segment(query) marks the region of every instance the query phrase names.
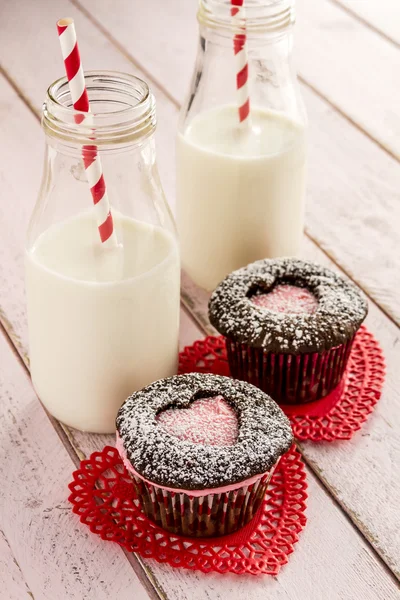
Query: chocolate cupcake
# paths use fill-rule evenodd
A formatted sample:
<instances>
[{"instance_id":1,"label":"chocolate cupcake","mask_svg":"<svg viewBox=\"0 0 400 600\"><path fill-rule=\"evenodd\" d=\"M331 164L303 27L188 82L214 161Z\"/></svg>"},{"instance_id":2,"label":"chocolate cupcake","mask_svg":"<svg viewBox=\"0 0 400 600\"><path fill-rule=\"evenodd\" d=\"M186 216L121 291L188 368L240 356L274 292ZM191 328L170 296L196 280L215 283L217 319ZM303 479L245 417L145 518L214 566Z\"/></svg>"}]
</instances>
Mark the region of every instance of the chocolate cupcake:
<instances>
[{"instance_id":1,"label":"chocolate cupcake","mask_svg":"<svg viewBox=\"0 0 400 600\"><path fill-rule=\"evenodd\" d=\"M282 404L306 403L322 398L328 394L339 384L345 369L355 335L367 315L367 302L356 286L328 269L313 262L290 258L260 260L228 275L212 294L209 305L209 315L212 325L225 337L229 363L232 376L252 383L271 395L273 399Z\"/></svg>"},{"instance_id":2,"label":"chocolate cupcake","mask_svg":"<svg viewBox=\"0 0 400 600\"><path fill-rule=\"evenodd\" d=\"M129 397L119 411L117 418L117 447L127 469L131 474L137 495L146 515L157 524L172 533L195 537L218 536L234 532L251 520L263 500L268 483L279 458L291 447L292 433L289 421L274 401L258 389L247 383L216 375L192 373L168 378L154 383Z\"/></svg>"}]
</instances>

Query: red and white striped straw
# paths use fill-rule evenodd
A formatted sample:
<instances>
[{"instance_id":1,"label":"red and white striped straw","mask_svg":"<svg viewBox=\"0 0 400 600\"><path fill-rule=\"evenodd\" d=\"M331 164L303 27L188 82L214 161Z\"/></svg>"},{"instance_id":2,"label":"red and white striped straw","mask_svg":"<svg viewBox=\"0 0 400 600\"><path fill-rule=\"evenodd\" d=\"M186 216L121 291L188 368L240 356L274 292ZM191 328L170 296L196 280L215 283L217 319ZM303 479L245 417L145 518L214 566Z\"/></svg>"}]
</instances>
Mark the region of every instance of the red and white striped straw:
<instances>
[{"instance_id":1,"label":"red and white striped straw","mask_svg":"<svg viewBox=\"0 0 400 600\"><path fill-rule=\"evenodd\" d=\"M105 183L101 161L95 145L84 145L82 149L82 157L90 189L95 207L96 219L101 241L104 246L115 246L117 242L110 205ZM56 23L67 77L73 105L76 110L89 113L90 108L80 56L73 18L63 18ZM77 115L75 120L78 124L84 120L83 116Z\"/></svg>"},{"instance_id":2,"label":"red and white striped straw","mask_svg":"<svg viewBox=\"0 0 400 600\"><path fill-rule=\"evenodd\" d=\"M231 0L231 12L236 32L234 36L234 53L236 57L236 79L237 97L238 113L240 123L247 126L250 125L250 99L248 79L248 64L247 43L245 13L244 0Z\"/></svg>"}]
</instances>

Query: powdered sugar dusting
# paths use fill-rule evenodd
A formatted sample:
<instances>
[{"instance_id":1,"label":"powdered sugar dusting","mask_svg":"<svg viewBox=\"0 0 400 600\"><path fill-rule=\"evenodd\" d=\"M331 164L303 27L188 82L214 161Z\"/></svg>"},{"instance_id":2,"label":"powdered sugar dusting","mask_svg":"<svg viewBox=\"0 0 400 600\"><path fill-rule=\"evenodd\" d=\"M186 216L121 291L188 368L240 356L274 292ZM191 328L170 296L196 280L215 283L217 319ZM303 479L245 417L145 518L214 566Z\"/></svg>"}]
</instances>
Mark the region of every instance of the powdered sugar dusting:
<instances>
[{"instance_id":1,"label":"powdered sugar dusting","mask_svg":"<svg viewBox=\"0 0 400 600\"><path fill-rule=\"evenodd\" d=\"M127 458L138 473L151 482L171 488L190 490L199 490L219 487L243 481L254 476L268 472L280 456L289 449L293 439L290 423L280 408L269 396L251 384L226 377L209 374L191 373L172 377L158 381L131 396L122 406L117 417L117 427ZM236 439L233 445L207 445L176 437L161 427L157 415L170 409L186 409L201 398L214 398L222 397L234 412L237 420L238 427Z\"/></svg>"},{"instance_id":2,"label":"powdered sugar dusting","mask_svg":"<svg viewBox=\"0 0 400 600\"><path fill-rule=\"evenodd\" d=\"M322 352L349 341L360 327L367 313L367 304L365 298L353 283L341 277L332 271L315 263L292 258L261 260L232 273L225 278L212 294L209 306L209 315L211 323L221 334L234 341L277 353L294 353ZM260 290L267 294L279 285L289 285L307 289L317 300L318 304L314 312L281 312L269 310L263 310L252 301L255 291Z\"/></svg>"},{"instance_id":3,"label":"powdered sugar dusting","mask_svg":"<svg viewBox=\"0 0 400 600\"><path fill-rule=\"evenodd\" d=\"M308 289L290 285L281 285L274 286L271 292L254 295L250 298L252 303L261 308L280 313L288 313L295 314L306 313L311 314L317 309L318 303L317 299Z\"/></svg>"},{"instance_id":4,"label":"powdered sugar dusting","mask_svg":"<svg viewBox=\"0 0 400 600\"><path fill-rule=\"evenodd\" d=\"M182 440L187 440L193 443L198 444L217 446L231 446L236 442L238 431L238 424L236 414L230 405L226 402L222 396L218 396L211 398L202 398L191 403L188 408L171 408L158 414L156 418L159 426L172 435Z\"/></svg>"}]
</instances>

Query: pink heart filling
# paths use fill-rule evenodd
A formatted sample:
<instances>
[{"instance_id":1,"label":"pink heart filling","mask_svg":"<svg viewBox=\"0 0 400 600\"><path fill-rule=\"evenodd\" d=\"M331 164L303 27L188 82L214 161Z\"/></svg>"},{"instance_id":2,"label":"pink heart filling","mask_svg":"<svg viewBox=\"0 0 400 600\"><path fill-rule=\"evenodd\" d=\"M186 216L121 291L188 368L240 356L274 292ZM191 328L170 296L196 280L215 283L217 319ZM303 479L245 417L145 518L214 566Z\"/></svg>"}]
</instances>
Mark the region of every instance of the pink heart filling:
<instances>
[{"instance_id":1,"label":"pink heart filling","mask_svg":"<svg viewBox=\"0 0 400 600\"><path fill-rule=\"evenodd\" d=\"M238 423L236 414L233 409L221 395L213 397L203 398L193 401L188 408L171 408L161 412L156 417L159 426L170 434L182 440L186 440L196 444L219 446L230 446L235 444L238 433Z\"/></svg>"},{"instance_id":2,"label":"pink heart filling","mask_svg":"<svg viewBox=\"0 0 400 600\"><path fill-rule=\"evenodd\" d=\"M314 313L318 305L318 300L309 290L291 285L281 284L274 287L271 292L252 296L250 299L253 304L271 311L281 313L293 313L297 314L304 313Z\"/></svg>"}]
</instances>

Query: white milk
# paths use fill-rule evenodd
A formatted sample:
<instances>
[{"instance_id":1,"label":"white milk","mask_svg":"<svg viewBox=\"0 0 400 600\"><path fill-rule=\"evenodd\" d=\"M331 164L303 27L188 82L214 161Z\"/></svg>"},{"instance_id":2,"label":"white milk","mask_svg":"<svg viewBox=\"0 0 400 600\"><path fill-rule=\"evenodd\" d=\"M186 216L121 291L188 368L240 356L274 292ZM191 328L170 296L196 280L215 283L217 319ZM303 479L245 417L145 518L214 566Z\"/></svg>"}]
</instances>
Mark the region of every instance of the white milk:
<instances>
[{"instance_id":1,"label":"white milk","mask_svg":"<svg viewBox=\"0 0 400 600\"><path fill-rule=\"evenodd\" d=\"M302 126L274 112L251 108L252 128L249 135L238 127L236 106L224 106L201 114L193 119L183 135L178 134L177 151L177 180L178 226L183 266L194 281L203 288L211 290L230 272L260 258L298 254L303 228L305 169L305 132Z\"/></svg>"},{"instance_id":2,"label":"white milk","mask_svg":"<svg viewBox=\"0 0 400 600\"><path fill-rule=\"evenodd\" d=\"M99 262L97 233L93 218L88 214L84 214L51 227L41 235L26 258L27 290L31 370L33 383L38 395L51 414L63 422L77 428L94 432L114 432L117 410L128 395L153 381L176 373L177 361L179 318L179 287L180 269L178 248L173 236L158 227L148 225L114 214L115 225L123 242L123 279L119 281L96 282Z\"/></svg>"}]
</instances>

